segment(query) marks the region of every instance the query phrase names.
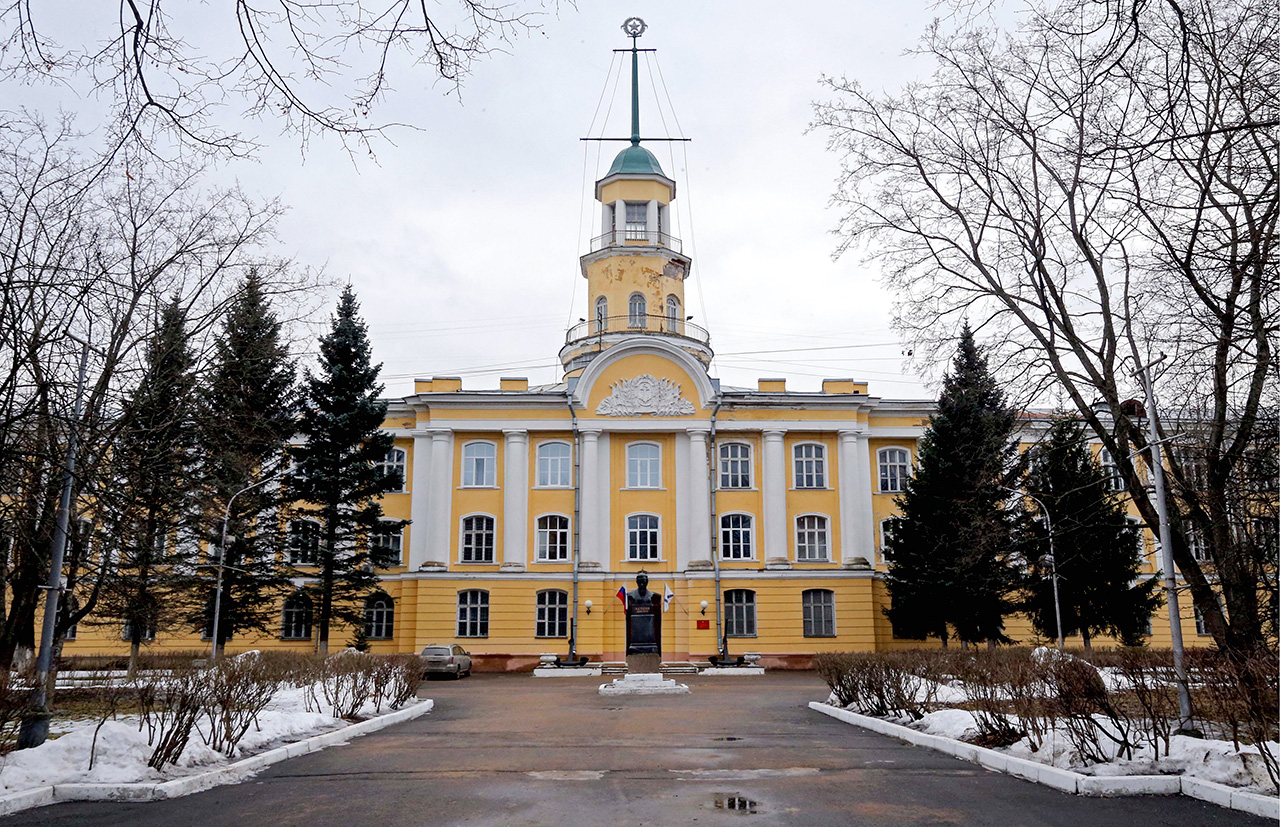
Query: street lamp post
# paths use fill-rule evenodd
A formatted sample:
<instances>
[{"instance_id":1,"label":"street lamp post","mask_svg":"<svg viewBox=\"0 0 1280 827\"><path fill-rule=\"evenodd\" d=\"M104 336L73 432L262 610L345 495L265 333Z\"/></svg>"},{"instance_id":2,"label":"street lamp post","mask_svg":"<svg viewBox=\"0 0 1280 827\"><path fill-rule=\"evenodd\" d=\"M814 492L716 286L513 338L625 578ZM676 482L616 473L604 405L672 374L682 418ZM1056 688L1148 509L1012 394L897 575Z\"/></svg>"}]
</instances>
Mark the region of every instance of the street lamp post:
<instances>
[{"instance_id":1,"label":"street lamp post","mask_svg":"<svg viewBox=\"0 0 1280 827\"><path fill-rule=\"evenodd\" d=\"M1040 559L1047 562L1050 569L1052 585L1055 617L1055 626L1057 634L1057 648L1061 651L1064 647L1064 638L1060 606L1058 577L1053 542L1053 533L1049 511L1047 507L1039 497L1017 489L1005 486L999 486L1007 490L1033 500L1038 504L1044 516L1049 545L1049 553Z\"/></svg>"},{"instance_id":2,"label":"street lamp post","mask_svg":"<svg viewBox=\"0 0 1280 827\"><path fill-rule=\"evenodd\" d=\"M218 558L214 608L211 635L211 661L216 661L218 656L218 642L221 601L224 569L228 567L225 560L229 519L233 502L238 496L260 486L281 478L287 474L287 470L251 484L233 493L227 502L222 523Z\"/></svg>"}]
</instances>

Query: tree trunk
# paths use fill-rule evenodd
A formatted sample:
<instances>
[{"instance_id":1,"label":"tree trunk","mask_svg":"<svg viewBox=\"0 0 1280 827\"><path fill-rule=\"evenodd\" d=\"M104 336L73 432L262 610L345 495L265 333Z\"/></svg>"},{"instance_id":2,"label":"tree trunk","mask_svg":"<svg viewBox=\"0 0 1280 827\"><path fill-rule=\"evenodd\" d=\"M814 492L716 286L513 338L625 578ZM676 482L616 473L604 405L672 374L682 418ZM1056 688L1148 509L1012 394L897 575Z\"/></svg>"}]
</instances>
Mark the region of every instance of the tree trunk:
<instances>
[{"instance_id":1,"label":"tree trunk","mask_svg":"<svg viewBox=\"0 0 1280 827\"><path fill-rule=\"evenodd\" d=\"M129 677L133 677L136 673L140 650L140 637L137 631L131 629L130 652L127 673Z\"/></svg>"}]
</instances>

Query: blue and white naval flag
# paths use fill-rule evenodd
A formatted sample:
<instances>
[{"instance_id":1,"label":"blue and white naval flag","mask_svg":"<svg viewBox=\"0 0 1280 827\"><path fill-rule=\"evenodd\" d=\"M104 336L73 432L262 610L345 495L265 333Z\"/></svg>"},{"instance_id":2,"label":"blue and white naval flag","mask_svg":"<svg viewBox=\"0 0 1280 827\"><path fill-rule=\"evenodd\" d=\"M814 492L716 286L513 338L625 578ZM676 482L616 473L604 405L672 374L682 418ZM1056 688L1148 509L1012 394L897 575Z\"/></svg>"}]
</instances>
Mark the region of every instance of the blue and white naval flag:
<instances>
[{"instance_id":1,"label":"blue and white naval flag","mask_svg":"<svg viewBox=\"0 0 1280 827\"><path fill-rule=\"evenodd\" d=\"M675 595L671 590L668 584L664 583L663 608L664 614L668 609Z\"/></svg>"}]
</instances>

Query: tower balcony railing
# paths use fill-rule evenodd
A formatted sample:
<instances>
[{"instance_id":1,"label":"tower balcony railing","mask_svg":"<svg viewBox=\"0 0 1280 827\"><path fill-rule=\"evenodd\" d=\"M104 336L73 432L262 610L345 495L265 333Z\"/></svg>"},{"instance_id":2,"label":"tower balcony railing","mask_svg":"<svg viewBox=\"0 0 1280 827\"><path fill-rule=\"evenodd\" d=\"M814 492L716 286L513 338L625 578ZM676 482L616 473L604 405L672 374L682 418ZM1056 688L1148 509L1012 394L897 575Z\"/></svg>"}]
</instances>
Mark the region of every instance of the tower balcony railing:
<instances>
[{"instance_id":1,"label":"tower balcony railing","mask_svg":"<svg viewBox=\"0 0 1280 827\"><path fill-rule=\"evenodd\" d=\"M642 228L627 228L620 230L612 231L596 237L591 240L591 253L613 246L657 246L664 247L678 253L682 252L680 239L664 232L652 231Z\"/></svg>"},{"instance_id":2,"label":"tower balcony railing","mask_svg":"<svg viewBox=\"0 0 1280 827\"><path fill-rule=\"evenodd\" d=\"M568 329L566 336L566 345L595 337L610 334L637 333L653 333L678 336L709 345L709 334L707 330L686 320L663 315L641 314L632 314L597 318L581 322Z\"/></svg>"}]
</instances>

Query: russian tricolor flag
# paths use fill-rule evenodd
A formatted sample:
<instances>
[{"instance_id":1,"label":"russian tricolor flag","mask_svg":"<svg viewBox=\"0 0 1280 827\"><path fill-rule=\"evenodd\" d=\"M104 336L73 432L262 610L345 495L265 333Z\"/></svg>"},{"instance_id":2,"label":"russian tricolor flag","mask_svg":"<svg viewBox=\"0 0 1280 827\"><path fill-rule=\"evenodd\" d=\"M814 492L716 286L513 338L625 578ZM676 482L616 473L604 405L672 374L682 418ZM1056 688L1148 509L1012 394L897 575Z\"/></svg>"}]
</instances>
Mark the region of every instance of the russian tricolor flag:
<instances>
[{"instance_id":1,"label":"russian tricolor flag","mask_svg":"<svg viewBox=\"0 0 1280 827\"><path fill-rule=\"evenodd\" d=\"M616 595L623 605L624 610L625 612L627 601L627 595L626 591L625 586L620 586L619 590L617 591Z\"/></svg>"}]
</instances>

